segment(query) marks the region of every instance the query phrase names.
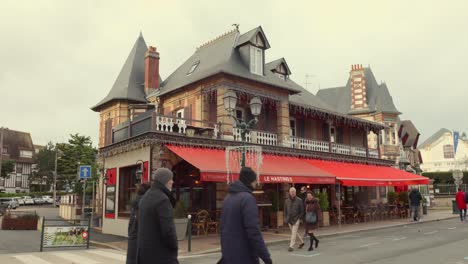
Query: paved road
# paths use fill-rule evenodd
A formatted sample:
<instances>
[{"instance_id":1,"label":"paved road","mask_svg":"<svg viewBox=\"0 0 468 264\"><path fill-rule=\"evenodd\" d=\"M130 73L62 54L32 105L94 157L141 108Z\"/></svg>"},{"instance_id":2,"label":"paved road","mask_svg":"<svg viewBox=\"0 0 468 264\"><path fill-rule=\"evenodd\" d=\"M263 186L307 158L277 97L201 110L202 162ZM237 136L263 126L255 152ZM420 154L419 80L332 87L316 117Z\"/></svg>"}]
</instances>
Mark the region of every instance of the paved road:
<instances>
[{"instance_id":1,"label":"paved road","mask_svg":"<svg viewBox=\"0 0 468 264\"><path fill-rule=\"evenodd\" d=\"M454 220L450 220L428 223L424 223L380 230L368 231L321 239L320 247L312 252L308 252L304 249L291 252L287 252L287 244L285 243L269 246L275 263L293 263L310 262L317 263L356 264L360 263L373 264L406 263L448 264L453 263L468 263L468 224ZM99 249L77 250L37 252L31 253L17 253L0 255L0 263L25 264L89 263L91 264L124 263L125 252ZM180 264L197 264L216 263L220 257L219 253L209 255L185 257L180 259Z\"/></svg>"},{"instance_id":2,"label":"paved road","mask_svg":"<svg viewBox=\"0 0 468 264\"><path fill-rule=\"evenodd\" d=\"M269 246L274 263L310 263L359 264L364 263L368 264L407 263L443 264L468 263L468 223L459 223L459 220L448 220L436 222L425 223L381 230L360 232L347 235L321 239L319 248L311 252L304 249L287 252L287 243ZM181 264L215 263L220 257L219 253L206 256L181 260Z\"/></svg>"}]
</instances>

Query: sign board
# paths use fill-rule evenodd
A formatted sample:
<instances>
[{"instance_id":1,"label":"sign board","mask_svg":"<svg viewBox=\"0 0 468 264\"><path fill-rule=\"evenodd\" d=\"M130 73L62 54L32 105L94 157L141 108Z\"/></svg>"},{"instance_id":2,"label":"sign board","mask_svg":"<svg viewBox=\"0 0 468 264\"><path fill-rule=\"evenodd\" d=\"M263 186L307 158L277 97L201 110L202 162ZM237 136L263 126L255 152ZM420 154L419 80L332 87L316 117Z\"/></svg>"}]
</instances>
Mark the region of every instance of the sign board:
<instances>
[{"instance_id":1,"label":"sign board","mask_svg":"<svg viewBox=\"0 0 468 264\"><path fill-rule=\"evenodd\" d=\"M458 170L459 171L453 171L453 175L452 175L454 180L457 181L458 181L462 180L463 176L464 176L462 171Z\"/></svg>"},{"instance_id":2,"label":"sign board","mask_svg":"<svg viewBox=\"0 0 468 264\"><path fill-rule=\"evenodd\" d=\"M91 166L89 165L81 165L83 166L79 166L79 178L82 179L86 179L91 178Z\"/></svg>"},{"instance_id":3,"label":"sign board","mask_svg":"<svg viewBox=\"0 0 468 264\"><path fill-rule=\"evenodd\" d=\"M89 244L90 238L89 234L90 228L90 218L84 224L83 221L79 219L73 220L68 220L77 224L72 224L69 222L62 219L48 219L42 218L42 225L41 236L40 251L42 252L44 248L74 247L84 247L89 248Z\"/></svg>"}]
</instances>

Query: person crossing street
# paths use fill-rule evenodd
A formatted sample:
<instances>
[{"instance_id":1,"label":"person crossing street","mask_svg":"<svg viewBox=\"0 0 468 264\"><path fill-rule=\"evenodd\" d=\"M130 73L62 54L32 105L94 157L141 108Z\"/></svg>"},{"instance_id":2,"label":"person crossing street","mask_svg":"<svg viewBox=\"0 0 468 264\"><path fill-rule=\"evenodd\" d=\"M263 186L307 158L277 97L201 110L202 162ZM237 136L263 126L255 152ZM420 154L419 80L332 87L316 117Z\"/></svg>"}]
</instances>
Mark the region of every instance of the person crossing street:
<instances>
[{"instance_id":1,"label":"person crossing street","mask_svg":"<svg viewBox=\"0 0 468 264\"><path fill-rule=\"evenodd\" d=\"M298 234L298 229L300 225L301 220L304 214L304 207L303 202L296 194L296 189L292 186L289 191L289 197L286 199L284 207L284 223L288 224L291 231L291 236L290 245L288 249L289 252L292 252L296 243L296 236L300 241L299 249L304 246L304 241L301 235Z\"/></svg>"}]
</instances>

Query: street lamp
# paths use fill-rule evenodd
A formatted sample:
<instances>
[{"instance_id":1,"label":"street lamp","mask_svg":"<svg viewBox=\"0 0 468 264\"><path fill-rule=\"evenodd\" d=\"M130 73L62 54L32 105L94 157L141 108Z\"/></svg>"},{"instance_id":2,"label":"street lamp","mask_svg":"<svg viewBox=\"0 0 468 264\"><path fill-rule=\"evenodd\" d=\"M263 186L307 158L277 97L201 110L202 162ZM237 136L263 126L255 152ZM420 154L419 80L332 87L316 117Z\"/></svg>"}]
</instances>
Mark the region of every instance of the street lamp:
<instances>
[{"instance_id":1,"label":"street lamp","mask_svg":"<svg viewBox=\"0 0 468 264\"><path fill-rule=\"evenodd\" d=\"M252 120L248 121L242 119L238 119L235 115L234 112L237 102L237 97L236 93L232 90L228 90L224 95L223 99L225 108L229 116L233 118L236 122L236 127L240 129L241 135L241 140L243 144L242 154L241 167L245 167L245 155L246 135L250 129L254 128L258 120L259 114L260 116L262 103L259 97L253 97L249 103L251 112L254 117Z\"/></svg>"},{"instance_id":2,"label":"street lamp","mask_svg":"<svg viewBox=\"0 0 468 264\"><path fill-rule=\"evenodd\" d=\"M136 163L137 165L140 164L140 166L136 171L135 173L137 182L141 183L142 176L143 172L143 166L144 162L142 160L138 160Z\"/></svg>"}]
</instances>

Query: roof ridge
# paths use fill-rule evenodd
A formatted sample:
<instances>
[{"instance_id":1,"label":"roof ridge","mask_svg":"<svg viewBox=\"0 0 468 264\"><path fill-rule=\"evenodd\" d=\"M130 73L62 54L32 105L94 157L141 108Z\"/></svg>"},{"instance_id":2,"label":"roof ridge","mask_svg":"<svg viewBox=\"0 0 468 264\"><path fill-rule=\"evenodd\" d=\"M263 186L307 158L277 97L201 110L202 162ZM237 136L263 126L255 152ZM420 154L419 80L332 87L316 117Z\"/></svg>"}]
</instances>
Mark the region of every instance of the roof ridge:
<instances>
[{"instance_id":1,"label":"roof ridge","mask_svg":"<svg viewBox=\"0 0 468 264\"><path fill-rule=\"evenodd\" d=\"M225 32L225 33L210 40L201 45L196 48L197 51L201 49L202 48L206 47L223 38L235 32L237 33L240 32L236 29L233 29L233 30Z\"/></svg>"}]
</instances>

